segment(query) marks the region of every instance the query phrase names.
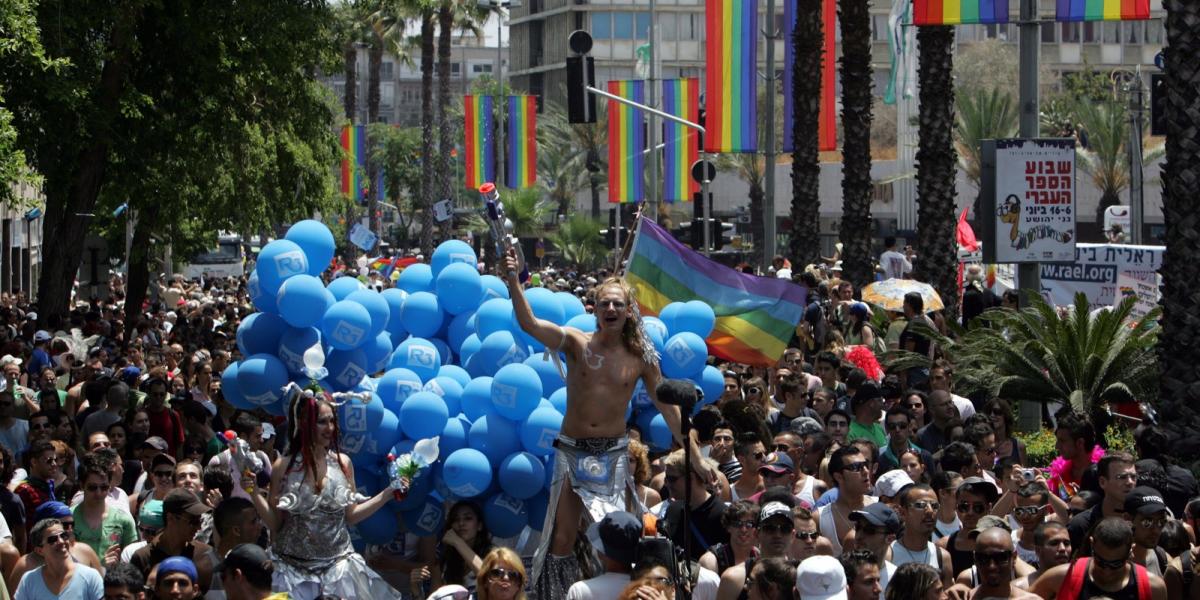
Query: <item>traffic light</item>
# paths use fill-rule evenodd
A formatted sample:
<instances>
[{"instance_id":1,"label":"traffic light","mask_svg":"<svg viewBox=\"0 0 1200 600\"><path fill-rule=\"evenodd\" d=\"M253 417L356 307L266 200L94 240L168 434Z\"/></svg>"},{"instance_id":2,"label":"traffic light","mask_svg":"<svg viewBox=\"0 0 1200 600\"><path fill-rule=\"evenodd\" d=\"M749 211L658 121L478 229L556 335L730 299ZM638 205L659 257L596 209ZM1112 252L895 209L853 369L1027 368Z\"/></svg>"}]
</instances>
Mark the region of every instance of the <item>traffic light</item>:
<instances>
[{"instance_id":1,"label":"traffic light","mask_svg":"<svg viewBox=\"0 0 1200 600\"><path fill-rule=\"evenodd\" d=\"M586 54L592 49L592 38L586 31L578 30L570 34L568 44L574 55L566 57L568 104L568 120L570 124L596 123L596 105L595 96L586 89L595 86L594 59Z\"/></svg>"}]
</instances>

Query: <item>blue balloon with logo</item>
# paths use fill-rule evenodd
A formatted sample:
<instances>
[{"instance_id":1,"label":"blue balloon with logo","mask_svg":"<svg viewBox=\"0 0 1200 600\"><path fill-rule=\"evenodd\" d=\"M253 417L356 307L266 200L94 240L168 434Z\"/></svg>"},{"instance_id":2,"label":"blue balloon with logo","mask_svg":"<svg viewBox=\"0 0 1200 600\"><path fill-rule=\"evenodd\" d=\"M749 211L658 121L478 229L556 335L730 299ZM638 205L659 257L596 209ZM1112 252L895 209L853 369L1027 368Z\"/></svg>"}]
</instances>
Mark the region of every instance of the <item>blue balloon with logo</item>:
<instances>
[{"instance_id":1,"label":"blue balloon with logo","mask_svg":"<svg viewBox=\"0 0 1200 600\"><path fill-rule=\"evenodd\" d=\"M344 392L357 387L368 374L366 353L361 349L354 349L350 350L332 350L326 354L325 367L329 374L324 379L335 391Z\"/></svg>"},{"instance_id":2,"label":"blue balloon with logo","mask_svg":"<svg viewBox=\"0 0 1200 600\"><path fill-rule=\"evenodd\" d=\"M661 361L662 372L667 378L689 379L699 374L705 365L708 355L707 346L703 338L692 332L682 332L672 336L665 344Z\"/></svg>"},{"instance_id":3,"label":"blue balloon with logo","mask_svg":"<svg viewBox=\"0 0 1200 600\"><path fill-rule=\"evenodd\" d=\"M526 298L535 317L561 326L566 322L561 301L549 289L538 287L529 289L526 293ZM524 331L519 330L520 340L525 344L533 347L536 352L545 348L543 344Z\"/></svg>"},{"instance_id":4,"label":"blue balloon with logo","mask_svg":"<svg viewBox=\"0 0 1200 600\"><path fill-rule=\"evenodd\" d=\"M641 320L643 328L649 333L656 331L663 341L670 337L667 326L665 324L660 318L652 316L643 316Z\"/></svg>"},{"instance_id":5,"label":"blue balloon with logo","mask_svg":"<svg viewBox=\"0 0 1200 600\"><path fill-rule=\"evenodd\" d=\"M402 312L403 306L408 296L408 294L402 290L395 288L388 288L379 294L387 302L389 317L387 322L386 331L391 335L393 340L401 340L408 336L407 330L404 327L400 317Z\"/></svg>"},{"instance_id":6,"label":"blue balloon with logo","mask_svg":"<svg viewBox=\"0 0 1200 600\"><path fill-rule=\"evenodd\" d=\"M235 407L245 410L252 410L255 406L245 400L240 391L237 381L237 375L239 363L235 362L231 362L224 370L221 375L221 380L223 397Z\"/></svg>"},{"instance_id":7,"label":"blue balloon with logo","mask_svg":"<svg viewBox=\"0 0 1200 600\"><path fill-rule=\"evenodd\" d=\"M486 415L495 414L495 409L491 400L491 389L493 378L489 376L473 378L463 389L460 405L463 414L472 421Z\"/></svg>"},{"instance_id":8,"label":"blue balloon with logo","mask_svg":"<svg viewBox=\"0 0 1200 600\"><path fill-rule=\"evenodd\" d=\"M529 513L524 501L502 493L491 496L483 505L484 518L490 532L494 537L508 538L518 536L529 523Z\"/></svg>"},{"instance_id":9,"label":"blue balloon with logo","mask_svg":"<svg viewBox=\"0 0 1200 600\"><path fill-rule=\"evenodd\" d=\"M521 450L520 429L517 423L496 414L480 416L472 423L468 436L468 446L485 454L489 459L497 464L509 455Z\"/></svg>"},{"instance_id":10,"label":"blue balloon with logo","mask_svg":"<svg viewBox=\"0 0 1200 600\"><path fill-rule=\"evenodd\" d=\"M711 306L699 300L693 300L685 303L675 316L673 333L690 332L702 338L707 338L712 331L715 324L716 316Z\"/></svg>"},{"instance_id":11,"label":"blue balloon with logo","mask_svg":"<svg viewBox=\"0 0 1200 600\"><path fill-rule=\"evenodd\" d=\"M294 243L302 249L308 260L308 274L319 277L328 266L332 260L336 251L336 242L332 233L324 223L310 219L295 222L289 229L283 238Z\"/></svg>"},{"instance_id":12,"label":"blue balloon with logo","mask_svg":"<svg viewBox=\"0 0 1200 600\"><path fill-rule=\"evenodd\" d=\"M658 317L668 329L667 339L676 333L680 333L675 324L675 320L678 314L684 307L685 302L671 302L664 307L660 312Z\"/></svg>"},{"instance_id":13,"label":"blue balloon with logo","mask_svg":"<svg viewBox=\"0 0 1200 600\"><path fill-rule=\"evenodd\" d=\"M416 508L401 513L401 517L409 532L420 537L438 536L442 535L442 529L444 525L445 511L443 506L444 500L435 493L428 494L423 502Z\"/></svg>"},{"instance_id":14,"label":"blue balloon with logo","mask_svg":"<svg viewBox=\"0 0 1200 600\"><path fill-rule=\"evenodd\" d=\"M653 448L657 451L668 451L671 447L673 436L662 414L656 414L651 419L649 423L649 439Z\"/></svg>"},{"instance_id":15,"label":"blue balloon with logo","mask_svg":"<svg viewBox=\"0 0 1200 600\"><path fill-rule=\"evenodd\" d=\"M342 301L348 298L351 293L365 289L365 285L356 278L348 275L343 275L331 281L327 286L327 290L334 296L335 301Z\"/></svg>"},{"instance_id":16,"label":"blue balloon with logo","mask_svg":"<svg viewBox=\"0 0 1200 600\"><path fill-rule=\"evenodd\" d=\"M448 344L439 338L432 338L427 340L438 349L441 366L445 366L453 363L453 354Z\"/></svg>"},{"instance_id":17,"label":"blue balloon with logo","mask_svg":"<svg viewBox=\"0 0 1200 600\"><path fill-rule=\"evenodd\" d=\"M394 286L410 294L418 292L429 292L433 290L433 275L429 265L421 263L416 263L407 267L401 272L396 281Z\"/></svg>"},{"instance_id":18,"label":"blue balloon with logo","mask_svg":"<svg viewBox=\"0 0 1200 600\"><path fill-rule=\"evenodd\" d=\"M498 477L501 488L506 493L515 498L524 500L535 495L541 490L545 476L545 466L539 458L527 452L517 452L508 456L500 465L498 472Z\"/></svg>"},{"instance_id":19,"label":"blue balloon with logo","mask_svg":"<svg viewBox=\"0 0 1200 600\"><path fill-rule=\"evenodd\" d=\"M293 327L310 327L319 323L324 316L325 312L334 302L333 296L326 289L320 280L310 275L297 275L284 282L275 298L280 317Z\"/></svg>"},{"instance_id":20,"label":"blue balloon with logo","mask_svg":"<svg viewBox=\"0 0 1200 600\"><path fill-rule=\"evenodd\" d=\"M252 303L257 310L264 312L275 313L278 309L274 292L265 291L260 283L257 272L252 272L247 280L247 293Z\"/></svg>"},{"instance_id":21,"label":"blue balloon with logo","mask_svg":"<svg viewBox=\"0 0 1200 600\"><path fill-rule=\"evenodd\" d=\"M495 275L488 274L481 276L481 282L483 286L483 301L494 299L510 299L510 294L504 281Z\"/></svg>"},{"instance_id":22,"label":"blue balloon with logo","mask_svg":"<svg viewBox=\"0 0 1200 600\"><path fill-rule=\"evenodd\" d=\"M463 392L463 388L455 379L438 375L424 384L422 391L426 391L431 392L441 397L446 405L448 414L452 416L458 415L461 411L461 399Z\"/></svg>"},{"instance_id":23,"label":"blue balloon with logo","mask_svg":"<svg viewBox=\"0 0 1200 600\"><path fill-rule=\"evenodd\" d=\"M439 305L438 297L428 292L416 292L410 294L404 304L401 314L401 320L406 330L411 334L418 337L430 337L435 335L441 327L445 315Z\"/></svg>"},{"instance_id":24,"label":"blue balloon with logo","mask_svg":"<svg viewBox=\"0 0 1200 600\"><path fill-rule=\"evenodd\" d=\"M440 354L436 346L428 340L418 337L410 337L398 345L392 354L389 365L390 368L403 368L408 369L417 374L423 382L427 381L435 377L442 364Z\"/></svg>"},{"instance_id":25,"label":"blue balloon with logo","mask_svg":"<svg viewBox=\"0 0 1200 600\"><path fill-rule=\"evenodd\" d=\"M273 354L277 350L281 337L289 328L288 324L277 315L270 313L254 313L242 321L236 332L236 340L237 346L244 356L263 353Z\"/></svg>"},{"instance_id":26,"label":"blue balloon with logo","mask_svg":"<svg viewBox=\"0 0 1200 600\"><path fill-rule=\"evenodd\" d=\"M527 452L537 456L549 456L555 453L554 443L561 429L563 418L563 414L552 408L538 408L532 412L520 426L520 438L522 445Z\"/></svg>"},{"instance_id":27,"label":"blue balloon with logo","mask_svg":"<svg viewBox=\"0 0 1200 600\"><path fill-rule=\"evenodd\" d=\"M390 310L387 302L380 293L370 289L364 289L353 292L347 296L345 300L361 304L367 311L371 320L371 336L373 337L384 331L390 318Z\"/></svg>"},{"instance_id":28,"label":"blue balloon with logo","mask_svg":"<svg viewBox=\"0 0 1200 600\"><path fill-rule=\"evenodd\" d=\"M538 404L542 396L542 387L540 378L533 368L521 363L515 363L504 366L497 371L493 378L491 398L497 412L506 418L516 421L523 420Z\"/></svg>"},{"instance_id":29,"label":"blue balloon with logo","mask_svg":"<svg viewBox=\"0 0 1200 600\"><path fill-rule=\"evenodd\" d=\"M517 340L511 331L498 331L485 338L479 350L473 356L474 360L483 362L478 365L486 375L493 375L501 368L510 364L521 363L529 357L529 352L527 346Z\"/></svg>"},{"instance_id":30,"label":"blue balloon with logo","mask_svg":"<svg viewBox=\"0 0 1200 600\"><path fill-rule=\"evenodd\" d=\"M443 242L436 247L430 259L430 266L433 278L436 280L444 270L455 264L466 264L474 270L478 262L474 249L463 240L452 239Z\"/></svg>"},{"instance_id":31,"label":"blue balloon with logo","mask_svg":"<svg viewBox=\"0 0 1200 600\"><path fill-rule=\"evenodd\" d=\"M565 386L564 380L552 358L546 356L542 353L532 355L524 361L524 364L534 369L541 381L542 385L542 396L549 396L559 389ZM562 363L565 371L565 359Z\"/></svg>"},{"instance_id":32,"label":"blue balloon with logo","mask_svg":"<svg viewBox=\"0 0 1200 600\"><path fill-rule=\"evenodd\" d=\"M448 265L437 277L435 286L438 298L441 300L443 308L448 314L457 315L472 311L478 307L483 295L483 287L480 275L473 264L456 263Z\"/></svg>"},{"instance_id":33,"label":"blue balloon with logo","mask_svg":"<svg viewBox=\"0 0 1200 600\"><path fill-rule=\"evenodd\" d=\"M382 401L378 396L371 394L367 403L357 398L347 400L337 408L340 429L343 434L358 434L370 437L380 429L387 411L384 406ZM378 454L380 449L384 453L395 444L394 440L387 444L376 444L376 449L371 454ZM381 442L389 441L386 436L382 439L375 438ZM390 435L394 435L396 427L394 423ZM352 449L347 451L356 452L360 450Z\"/></svg>"},{"instance_id":34,"label":"blue balloon with logo","mask_svg":"<svg viewBox=\"0 0 1200 600\"><path fill-rule=\"evenodd\" d=\"M512 302L506 299L493 299L482 303L476 313L476 332L482 340L494 333L502 331L513 331L516 326Z\"/></svg>"},{"instance_id":35,"label":"blue balloon with logo","mask_svg":"<svg viewBox=\"0 0 1200 600\"><path fill-rule=\"evenodd\" d=\"M465 387L472 379L465 369L460 366L453 364L445 364L438 371L437 377L448 377L456 381L461 387Z\"/></svg>"},{"instance_id":36,"label":"blue balloon with logo","mask_svg":"<svg viewBox=\"0 0 1200 600\"><path fill-rule=\"evenodd\" d=\"M482 342L477 334L472 333L464 340L458 351L460 363L471 374L471 370L467 364L469 360L482 346Z\"/></svg>"},{"instance_id":37,"label":"blue balloon with logo","mask_svg":"<svg viewBox=\"0 0 1200 600\"><path fill-rule=\"evenodd\" d=\"M564 317L564 323L572 318L581 315L586 314L586 309L583 303L578 296L569 292L561 291L554 294L563 309Z\"/></svg>"},{"instance_id":38,"label":"blue balloon with logo","mask_svg":"<svg viewBox=\"0 0 1200 600\"><path fill-rule=\"evenodd\" d=\"M573 317L567 321L566 326L577 329L585 333L591 333L595 332L597 323L594 315L585 313L585 314Z\"/></svg>"},{"instance_id":39,"label":"blue balloon with logo","mask_svg":"<svg viewBox=\"0 0 1200 600\"><path fill-rule=\"evenodd\" d=\"M341 300L327 310L321 324L323 342L335 349L342 350L350 350L358 348L374 337L371 333L371 317L365 308L360 304L346 300Z\"/></svg>"},{"instance_id":40,"label":"blue balloon with logo","mask_svg":"<svg viewBox=\"0 0 1200 600\"><path fill-rule=\"evenodd\" d=\"M259 284L265 292L274 295L278 290L284 281L293 276L307 274L309 269L309 261L303 250L294 242L284 239L279 239L270 242L261 249L258 256L255 271L258 275Z\"/></svg>"},{"instance_id":41,"label":"blue balloon with logo","mask_svg":"<svg viewBox=\"0 0 1200 600\"><path fill-rule=\"evenodd\" d=\"M463 448L452 453L447 457L443 466L442 477L448 489L456 496L462 498L472 498L484 493L492 483L492 468L488 458L484 453L472 448Z\"/></svg>"},{"instance_id":42,"label":"blue balloon with logo","mask_svg":"<svg viewBox=\"0 0 1200 600\"><path fill-rule=\"evenodd\" d=\"M376 392L382 399L386 408L398 413L405 400L412 394L421 391L422 382L419 376L411 370L404 368L391 368L381 376L376 385Z\"/></svg>"},{"instance_id":43,"label":"blue balloon with logo","mask_svg":"<svg viewBox=\"0 0 1200 600\"><path fill-rule=\"evenodd\" d=\"M261 353L250 356L240 363L236 371L237 387L246 402L256 406L263 406L277 402L282 396L282 389L289 381L287 370L280 360L272 354Z\"/></svg>"},{"instance_id":44,"label":"blue balloon with logo","mask_svg":"<svg viewBox=\"0 0 1200 600\"><path fill-rule=\"evenodd\" d=\"M403 403L400 409L399 416L402 430L407 437L414 439L432 438L440 434L445 427L449 415L446 403L441 397L434 393L426 391L421 391L410 395Z\"/></svg>"}]
</instances>

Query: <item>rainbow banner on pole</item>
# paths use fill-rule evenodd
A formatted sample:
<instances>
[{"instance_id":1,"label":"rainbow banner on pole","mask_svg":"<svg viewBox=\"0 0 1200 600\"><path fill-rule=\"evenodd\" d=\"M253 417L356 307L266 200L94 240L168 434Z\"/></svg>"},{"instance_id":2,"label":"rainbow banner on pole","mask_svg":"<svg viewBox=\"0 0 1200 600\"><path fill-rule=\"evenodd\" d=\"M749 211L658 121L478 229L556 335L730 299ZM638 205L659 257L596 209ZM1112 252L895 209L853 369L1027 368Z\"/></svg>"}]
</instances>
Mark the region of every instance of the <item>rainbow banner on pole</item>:
<instances>
[{"instance_id":1,"label":"rainbow banner on pole","mask_svg":"<svg viewBox=\"0 0 1200 600\"><path fill-rule=\"evenodd\" d=\"M343 126L340 139L341 145L344 154L341 166L341 193L358 204L366 199L367 182L366 147L366 137L365 126L361 125Z\"/></svg>"},{"instance_id":2,"label":"rainbow banner on pole","mask_svg":"<svg viewBox=\"0 0 1200 600\"><path fill-rule=\"evenodd\" d=\"M836 100L835 96L836 74L835 62L836 52L836 0L822 0L823 44L823 60L821 70L821 91L819 103L818 128L818 151L833 151L837 149L836 125ZM785 43L785 59L783 73L784 107L783 140L783 151L792 152L795 148L793 137L793 124L795 116L794 98L792 93L795 59L794 44ZM784 24L785 40L790 39L790 32L795 31L797 14L797 0L785 0L784 9Z\"/></svg>"},{"instance_id":3,"label":"rainbow banner on pole","mask_svg":"<svg viewBox=\"0 0 1200 600\"><path fill-rule=\"evenodd\" d=\"M508 133L509 151L507 165L506 181L508 186L516 189L533 187L536 179L536 164L537 160L536 149L536 96L508 96Z\"/></svg>"},{"instance_id":4,"label":"rainbow banner on pole","mask_svg":"<svg viewBox=\"0 0 1200 600\"><path fill-rule=\"evenodd\" d=\"M1062 21L1136 20L1145 20L1150 18L1149 0L1057 0L1055 21Z\"/></svg>"},{"instance_id":5,"label":"rainbow banner on pole","mask_svg":"<svg viewBox=\"0 0 1200 600\"><path fill-rule=\"evenodd\" d=\"M707 45L706 50L706 133L704 137L704 151L717 153L734 152L753 152L757 150L756 92L757 88L757 0L705 0Z\"/></svg>"},{"instance_id":6,"label":"rainbow banner on pole","mask_svg":"<svg viewBox=\"0 0 1200 600\"><path fill-rule=\"evenodd\" d=\"M686 202L693 200L693 194L699 191L699 185L691 176L691 166L699 159L698 146L698 130L664 119L664 176L663 201L670 203L678 201ZM699 81L695 78L663 80L663 110L668 113L696 123L699 117Z\"/></svg>"},{"instance_id":7,"label":"rainbow banner on pole","mask_svg":"<svg viewBox=\"0 0 1200 600\"><path fill-rule=\"evenodd\" d=\"M493 106L493 96L464 95L465 170L466 174L466 188L477 189L484 183L495 182L495 150Z\"/></svg>"},{"instance_id":8,"label":"rainbow banner on pole","mask_svg":"<svg viewBox=\"0 0 1200 600\"><path fill-rule=\"evenodd\" d=\"M1009 0L914 0L913 20L915 25L921 26L926 25L987 24L1005 23L1009 22Z\"/></svg>"},{"instance_id":9,"label":"rainbow banner on pole","mask_svg":"<svg viewBox=\"0 0 1200 600\"><path fill-rule=\"evenodd\" d=\"M643 176L644 172L644 151L646 144L646 137L642 110L610 100L608 106L609 150L608 154L609 174L608 199L610 203L636 203L644 200ZM637 80L608 81L607 89L609 93L641 104L645 104L645 82Z\"/></svg>"},{"instance_id":10,"label":"rainbow banner on pole","mask_svg":"<svg viewBox=\"0 0 1200 600\"><path fill-rule=\"evenodd\" d=\"M782 279L745 274L715 262L691 250L649 219L642 218L633 245L626 274L627 280L633 287L642 315L658 315L670 302L698 300L710 305L717 317L714 329L707 339L709 353L724 360L759 366L771 366L778 363L806 309L806 288Z\"/></svg>"}]
</instances>

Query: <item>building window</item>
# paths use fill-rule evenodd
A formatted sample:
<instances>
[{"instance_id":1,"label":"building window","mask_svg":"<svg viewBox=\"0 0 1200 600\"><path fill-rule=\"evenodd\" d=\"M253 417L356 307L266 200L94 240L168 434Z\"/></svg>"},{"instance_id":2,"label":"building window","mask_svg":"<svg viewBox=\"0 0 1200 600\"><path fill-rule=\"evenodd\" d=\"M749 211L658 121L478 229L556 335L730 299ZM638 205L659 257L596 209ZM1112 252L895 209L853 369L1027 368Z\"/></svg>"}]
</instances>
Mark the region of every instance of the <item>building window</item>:
<instances>
[{"instance_id":1,"label":"building window","mask_svg":"<svg viewBox=\"0 0 1200 600\"><path fill-rule=\"evenodd\" d=\"M633 13L625 12L617 12L613 14L613 39L626 39L624 40L634 39L634 17Z\"/></svg>"},{"instance_id":2,"label":"building window","mask_svg":"<svg viewBox=\"0 0 1200 600\"><path fill-rule=\"evenodd\" d=\"M1147 44L1154 45L1161 44L1163 40L1164 25L1162 19L1156 19L1146 22L1146 30L1145 43Z\"/></svg>"},{"instance_id":3,"label":"building window","mask_svg":"<svg viewBox=\"0 0 1200 600\"><path fill-rule=\"evenodd\" d=\"M889 27L888 26L888 15L877 14L872 16L872 41L877 42L884 42L888 40ZM790 36L785 36L785 39L790 39Z\"/></svg>"},{"instance_id":4,"label":"building window","mask_svg":"<svg viewBox=\"0 0 1200 600\"><path fill-rule=\"evenodd\" d=\"M591 15L591 26L592 34L595 39L608 39L612 38L612 26L611 13L603 12L593 12Z\"/></svg>"},{"instance_id":5,"label":"building window","mask_svg":"<svg viewBox=\"0 0 1200 600\"><path fill-rule=\"evenodd\" d=\"M1103 27L1102 42L1106 44L1115 44L1120 42L1119 35L1119 22L1102 22Z\"/></svg>"},{"instance_id":6,"label":"building window","mask_svg":"<svg viewBox=\"0 0 1200 600\"><path fill-rule=\"evenodd\" d=\"M1090 21L1086 21L1081 24L1082 32L1082 41L1085 43L1096 43L1101 41L1100 38L1101 23Z\"/></svg>"},{"instance_id":7,"label":"building window","mask_svg":"<svg viewBox=\"0 0 1200 600\"><path fill-rule=\"evenodd\" d=\"M383 61L381 65L380 72L380 78L383 80L389 80L393 79L394 75L393 76L394 63L390 61Z\"/></svg>"},{"instance_id":8,"label":"building window","mask_svg":"<svg viewBox=\"0 0 1200 600\"><path fill-rule=\"evenodd\" d=\"M677 30L678 16L674 13L663 13L658 15L659 19L660 37L661 41L668 42L677 40Z\"/></svg>"},{"instance_id":9,"label":"building window","mask_svg":"<svg viewBox=\"0 0 1200 600\"><path fill-rule=\"evenodd\" d=\"M636 31L636 39L647 40L650 38L650 29L651 25L649 12L641 12L635 13Z\"/></svg>"},{"instance_id":10,"label":"building window","mask_svg":"<svg viewBox=\"0 0 1200 600\"><path fill-rule=\"evenodd\" d=\"M381 83L380 88L381 96L380 101L383 106L392 106L394 102L394 84L389 82L387 83Z\"/></svg>"},{"instance_id":11,"label":"building window","mask_svg":"<svg viewBox=\"0 0 1200 600\"><path fill-rule=\"evenodd\" d=\"M1041 42L1046 43L1056 43L1056 30L1055 23L1051 22L1045 22L1041 24Z\"/></svg>"},{"instance_id":12,"label":"building window","mask_svg":"<svg viewBox=\"0 0 1200 600\"><path fill-rule=\"evenodd\" d=\"M1124 21L1122 25L1123 40L1125 44L1141 44L1143 39L1142 28L1143 24L1139 21Z\"/></svg>"},{"instance_id":13,"label":"building window","mask_svg":"<svg viewBox=\"0 0 1200 600\"><path fill-rule=\"evenodd\" d=\"M461 63L455 62L451 64L451 72L453 75L457 75L461 73Z\"/></svg>"},{"instance_id":14,"label":"building window","mask_svg":"<svg viewBox=\"0 0 1200 600\"><path fill-rule=\"evenodd\" d=\"M1080 40L1080 27L1078 22L1061 22L1062 36L1062 42L1067 43L1078 43Z\"/></svg>"},{"instance_id":15,"label":"building window","mask_svg":"<svg viewBox=\"0 0 1200 600\"><path fill-rule=\"evenodd\" d=\"M477 74L489 73L489 74L493 72L493 64L487 63L477 63L472 65L472 73Z\"/></svg>"}]
</instances>

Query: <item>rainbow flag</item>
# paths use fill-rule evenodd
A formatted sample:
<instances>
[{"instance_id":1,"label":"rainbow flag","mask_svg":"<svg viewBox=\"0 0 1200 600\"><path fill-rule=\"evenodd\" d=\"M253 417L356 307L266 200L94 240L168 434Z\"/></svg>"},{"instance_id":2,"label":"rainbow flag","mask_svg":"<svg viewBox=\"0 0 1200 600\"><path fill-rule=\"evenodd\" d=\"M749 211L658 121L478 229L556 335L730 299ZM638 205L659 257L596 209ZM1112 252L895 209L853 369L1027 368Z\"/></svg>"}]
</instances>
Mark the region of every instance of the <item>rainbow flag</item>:
<instances>
[{"instance_id":1,"label":"rainbow flag","mask_svg":"<svg viewBox=\"0 0 1200 600\"><path fill-rule=\"evenodd\" d=\"M1145 20L1150 18L1149 0L1057 0L1055 21L1137 20Z\"/></svg>"},{"instance_id":2,"label":"rainbow flag","mask_svg":"<svg viewBox=\"0 0 1200 600\"><path fill-rule=\"evenodd\" d=\"M691 176L691 166L699 159L698 146L698 131L675 122L664 120L664 185L663 202L692 201L694 193L699 191L699 185ZM698 122L699 90L699 81L695 78L663 80L663 111L693 122Z\"/></svg>"},{"instance_id":3,"label":"rainbow flag","mask_svg":"<svg viewBox=\"0 0 1200 600\"><path fill-rule=\"evenodd\" d=\"M644 151L646 142L643 118L643 111L619 102L609 101L608 106L609 150L608 154L609 172L608 199L610 203L641 202L644 198L643 174L644 170ZM636 80L608 81L607 91L611 94L645 104L645 82Z\"/></svg>"},{"instance_id":4,"label":"rainbow flag","mask_svg":"<svg viewBox=\"0 0 1200 600\"><path fill-rule=\"evenodd\" d=\"M1009 22L1009 0L914 0L913 20L915 25L992 24Z\"/></svg>"},{"instance_id":5,"label":"rainbow flag","mask_svg":"<svg viewBox=\"0 0 1200 600\"><path fill-rule=\"evenodd\" d=\"M705 0L707 45L706 50L706 129L704 148L706 152L754 152L757 148L756 90L758 77L756 64L757 34L757 0Z\"/></svg>"},{"instance_id":6,"label":"rainbow flag","mask_svg":"<svg viewBox=\"0 0 1200 600\"><path fill-rule=\"evenodd\" d=\"M536 177L536 96L508 96L508 131L509 151L506 178L507 185L513 189L534 187Z\"/></svg>"},{"instance_id":7,"label":"rainbow flag","mask_svg":"<svg viewBox=\"0 0 1200 600\"><path fill-rule=\"evenodd\" d=\"M717 317L715 326L707 341L709 353L722 359L750 365L769 366L777 364L806 309L806 288L781 279L745 274L715 262L691 250L649 219L642 218L633 245L626 274L627 281L631 284L643 315L658 315L670 302L699 300L711 306Z\"/></svg>"},{"instance_id":8,"label":"rainbow flag","mask_svg":"<svg viewBox=\"0 0 1200 600\"><path fill-rule=\"evenodd\" d=\"M466 165L466 188L476 189L484 183L495 182L495 143L493 131L493 96L464 95L464 126Z\"/></svg>"},{"instance_id":9,"label":"rainbow flag","mask_svg":"<svg viewBox=\"0 0 1200 600\"><path fill-rule=\"evenodd\" d=\"M366 137L365 126L361 125L343 126L340 139L343 152L343 158L341 166L341 193L357 203L366 200L367 181L366 148Z\"/></svg>"}]
</instances>

